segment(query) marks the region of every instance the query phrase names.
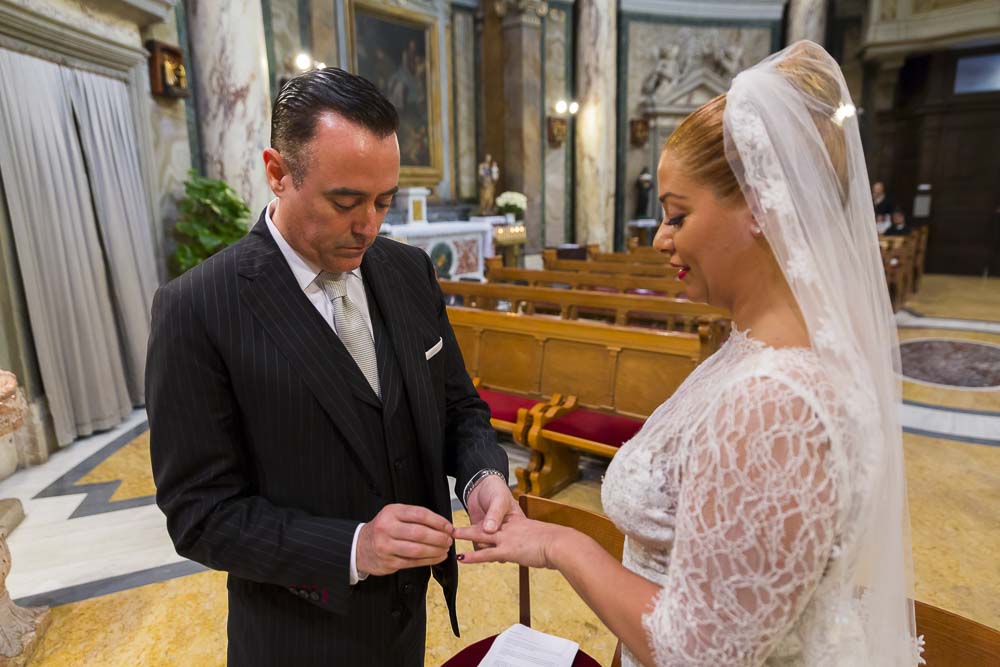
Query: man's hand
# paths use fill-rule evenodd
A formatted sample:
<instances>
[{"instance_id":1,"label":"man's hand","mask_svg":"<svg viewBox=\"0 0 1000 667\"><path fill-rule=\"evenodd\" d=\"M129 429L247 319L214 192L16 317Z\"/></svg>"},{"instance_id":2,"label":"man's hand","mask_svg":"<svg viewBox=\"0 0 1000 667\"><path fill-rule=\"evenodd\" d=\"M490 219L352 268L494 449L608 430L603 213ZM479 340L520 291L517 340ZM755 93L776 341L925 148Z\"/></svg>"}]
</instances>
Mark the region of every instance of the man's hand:
<instances>
[{"instance_id":1,"label":"man's hand","mask_svg":"<svg viewBox=\"0 0 1000 667\"><path fill-rule=\"evenodd\" d=\"M471 525L480 527L487 533L495 533L500 527L508 515L524 516L502 477L498 475L489 475L477 483L469 494L468 503L468 511Z\"/></svg>"},{"instance_id":2,"label":"man's hand","mask_svg":"<svg viewBox=\"0 0 1000 667\"><path fill-rule=\"evenodd\" d=\"M392 504L383 508L374 519L363 526L359 534L356 557L358 573L380 576L391 574L399 570L436 564L446 559L452 542L453 525L446 519L423 507L398 504Z\"/></svg>"}]
</instances>

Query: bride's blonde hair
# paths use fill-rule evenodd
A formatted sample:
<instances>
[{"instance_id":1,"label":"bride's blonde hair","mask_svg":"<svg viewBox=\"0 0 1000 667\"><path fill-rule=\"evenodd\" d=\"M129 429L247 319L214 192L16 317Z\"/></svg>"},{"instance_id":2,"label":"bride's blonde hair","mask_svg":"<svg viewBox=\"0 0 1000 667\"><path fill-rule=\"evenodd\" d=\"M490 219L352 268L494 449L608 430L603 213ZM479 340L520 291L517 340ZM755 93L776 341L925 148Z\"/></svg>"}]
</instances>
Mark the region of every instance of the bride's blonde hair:
<instances>
[{"instance_id":1,"label":"bride's blonde hair","mask_svg":"<svg viewBox=\"0 0 1000 667\"><path fill-rule=\"evenodd\" d=\"M724 120L727 95L723 93L703 105L683 120L666 141L663 149L682 164L687 175L713 189L717 197L727 205L737 205L744 201L739 184L725 153ZM842 101L842 92L838 82L820 57L824 54L821 48L809 42L802 42L795 45L787 58L783 59L777 66L789 82L812 100L810 111L840 184L842 200L846 200L849 178L846 155L846 143L842 126L833 118Z\"/></svg>"}]
</instances>

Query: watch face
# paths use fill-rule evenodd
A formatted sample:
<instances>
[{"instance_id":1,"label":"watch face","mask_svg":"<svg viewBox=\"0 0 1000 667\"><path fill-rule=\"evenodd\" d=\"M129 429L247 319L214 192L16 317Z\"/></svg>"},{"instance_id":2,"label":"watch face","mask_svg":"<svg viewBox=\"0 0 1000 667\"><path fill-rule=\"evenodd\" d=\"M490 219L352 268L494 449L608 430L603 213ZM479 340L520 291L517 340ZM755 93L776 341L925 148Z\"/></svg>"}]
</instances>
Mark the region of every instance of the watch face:
<instances>
[{"instance_id":1,"label":"watch face","mask_svg":"<svg viewBox=\"0 0 1000 667\"><path fill-rule=\"evenodd\" d=\"M429 254L437 272L438 277L443 278L449 278L452 272L454 261L454 254L452 249L448 243L442 242L438 242L432 248Z\"/></svg>"}]
</instances>

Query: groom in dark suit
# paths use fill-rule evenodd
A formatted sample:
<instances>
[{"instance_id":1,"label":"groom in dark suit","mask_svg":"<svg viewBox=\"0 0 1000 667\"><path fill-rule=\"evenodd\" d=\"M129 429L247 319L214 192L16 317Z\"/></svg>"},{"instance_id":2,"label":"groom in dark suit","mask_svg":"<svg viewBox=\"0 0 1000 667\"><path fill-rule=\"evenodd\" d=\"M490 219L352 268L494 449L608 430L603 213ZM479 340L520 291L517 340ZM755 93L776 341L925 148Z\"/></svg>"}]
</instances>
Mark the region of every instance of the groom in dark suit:
<instances>
[{"instance_id":1,"label":"groom in dark suit","mask_svg":"<svg viewBox=\"0 0 1000 667\"><path fill-rule=\"evenodd\" d=\"M229 574L228 658L231 665L423 665L428 581L432 574L443 588L456 636L456 575L447 474L452 476L473 522L492 532L508 513L518 511L506 484L507 458L490 426L488 408L479 398L465 370L430 260L422 251L376 236L398 185L400 163L395 109L368 81L333 67L298 76L283 88L273 107L271 146L263 154L268 179L275 196L248 236L160 289L155 298L147 368L147 398L157 499L179 554Z\"/></svg>"}]
</instances>

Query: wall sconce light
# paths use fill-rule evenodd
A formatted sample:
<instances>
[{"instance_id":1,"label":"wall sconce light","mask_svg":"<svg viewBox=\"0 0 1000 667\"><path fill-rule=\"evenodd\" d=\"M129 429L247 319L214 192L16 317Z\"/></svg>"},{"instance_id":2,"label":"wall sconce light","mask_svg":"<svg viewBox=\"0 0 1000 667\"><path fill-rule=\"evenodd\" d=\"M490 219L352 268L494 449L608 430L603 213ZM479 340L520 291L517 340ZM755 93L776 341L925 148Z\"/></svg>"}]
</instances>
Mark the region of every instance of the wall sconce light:
<instances>
[{"instance_id":1,"label":"wall sconce light","mask_svg":"<svg viewBox=\"0 0 1000 667\"><path fill-rule=\"evenodd\" d=\"M571 116L575 115L579 109L579 104L575 101L559 100L555 105L554 110L556 115L551 115L547 117L547 134L550 147L555 148L559 148L564 144L568 134L568 122L567 113Z\"/></svg>"},{"instance_id":2,"label":"wall sconce light","mask_svg":"<svg viewBox=\"0 0 1000 667\"><path fill-rule=\"evenodd\" d=\"M643 118L639 119L633 119L629 120L630 140L632 146L638 148L644 147L649 140L650 124L648 119Z\"/></svg>"},{"instance_id":3,"label":"wall sconce light","mask_svg":"<svg viewBox=\"0 0 1000 667\"><path fill-rule=\"evenodd\" d=\"M314 67L314 62L312 58L308 53L301 52L294 57L294 67L300 72L304 72L308 71Z\"/></svg>"}]
</instances>

